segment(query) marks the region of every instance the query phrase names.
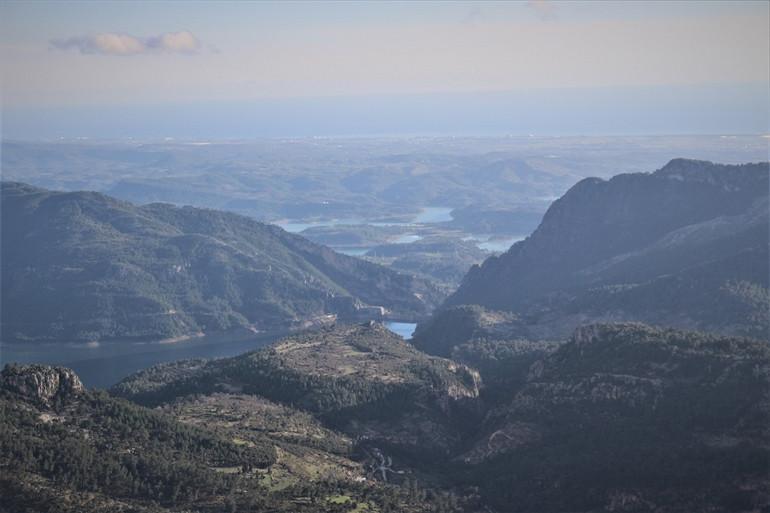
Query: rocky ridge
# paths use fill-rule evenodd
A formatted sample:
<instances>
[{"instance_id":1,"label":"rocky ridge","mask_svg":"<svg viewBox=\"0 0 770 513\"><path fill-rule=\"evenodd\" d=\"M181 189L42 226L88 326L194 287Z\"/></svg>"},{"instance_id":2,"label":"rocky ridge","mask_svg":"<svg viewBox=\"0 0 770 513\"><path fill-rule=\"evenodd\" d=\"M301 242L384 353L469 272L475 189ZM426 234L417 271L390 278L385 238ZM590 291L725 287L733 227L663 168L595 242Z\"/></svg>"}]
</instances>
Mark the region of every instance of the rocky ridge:
<instances>
[{"instance_id":1,"label":"rocky ridge","mask_svg":"<svg viewBox=\"0 0 770 513\"><path fill-rule=\"evenodd\" d=\"M49 406L55 402L67 402L81 395L85 389L78 376L70 369L64 367L40 365L7 365L0 373L0 388L10 391L42 405Z\"/></svg>"},{"instance_id":2,"label":"rocky ridge","mask_svg":"<svg viewBox=\"0 0 770 513\"><path fill-rule=\"evenodd\" d=\"M521 320L521 335L529 339L567 338L576 327L585 323L631 321L762 338L770 333L770 317L767 313L770 302L769 229L770 164L766 163L735 165L676 159L654 173L620 174L607 181L595 178L582 180L551 205L538 228L528 238L513 245L509 251L471 269L456 292L447 299L443 308L464 305L480 305L488 310L511 312Z\"/></svg>"}]
</instances>

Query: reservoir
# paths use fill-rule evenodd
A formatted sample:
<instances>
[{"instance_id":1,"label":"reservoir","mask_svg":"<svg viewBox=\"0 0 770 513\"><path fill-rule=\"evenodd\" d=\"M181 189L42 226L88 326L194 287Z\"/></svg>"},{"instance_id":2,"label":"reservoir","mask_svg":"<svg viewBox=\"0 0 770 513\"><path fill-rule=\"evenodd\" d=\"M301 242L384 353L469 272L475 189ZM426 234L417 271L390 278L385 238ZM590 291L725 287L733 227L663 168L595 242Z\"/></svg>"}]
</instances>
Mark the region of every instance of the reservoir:
<instances>
[{"instance_id":1,"label":"reservoir","mask_svg":"<svg viewBox=\"0 0 770 513\"><path fill-rule=\"evenodd\" d=\"M235 334L216 334L174 343L145 342L141 343L127 341L104 343L91 348L81 345L34 344L26 345L0 345L0 368L9 363L28 364L32 363L58 365L73 369L88 388L108 388L130 374L157 364L187 359L206 358L204 359L231 357L264 347L286 335L286 331L279 333L246 336ZM392 322L385 322L386 327L406 339L410 339L416 327L416 323Z\"/></svg>"},{"instance_id":2,"label":"reservoir","mask_svg":"<svg viewBox=\"0 0 770 513\"><path fill-rule=\"evenodd\" d=\"M68 345L44 344L0 346L0 367L12 362L26 364L33 363L59 365L73 369L88 388L107 388L134 372L157 364L186 359L205 358L218 358L234 356L266 346L281 337L285 333L276 334L246 337L229 334L212 335L170 344L154 342L139 343L133 342L111 342L92 347Z\"/></svg>"},{"instance_id":3,"label":"reservoir","mask_svg":"<svg viewBox=\"0 0 770 513\"><path fill-rule=\"evenodd\" d=\"M417 326L416 323L394 322L389 322L384 323L387 328L407 340L411 339Z\"/></svg>"},{"instance_id":4,"label":"reservoir","mask_svg":"<svg viewBox=\"0 0 770 513\"><path fill-rule=\"evenodd\" d=\"M450 207L424 207L410 222L380 222L372 221L362 218L333 219L320 221L284 220L273 223L291 233L300 233L306 229L316 227L329 227L345 225L361 225L370 224L373 226L410 226L416 224L430 224L434 223L447 222L452 220L451 212L454 209Z\"/></svg>"}]
</instances>

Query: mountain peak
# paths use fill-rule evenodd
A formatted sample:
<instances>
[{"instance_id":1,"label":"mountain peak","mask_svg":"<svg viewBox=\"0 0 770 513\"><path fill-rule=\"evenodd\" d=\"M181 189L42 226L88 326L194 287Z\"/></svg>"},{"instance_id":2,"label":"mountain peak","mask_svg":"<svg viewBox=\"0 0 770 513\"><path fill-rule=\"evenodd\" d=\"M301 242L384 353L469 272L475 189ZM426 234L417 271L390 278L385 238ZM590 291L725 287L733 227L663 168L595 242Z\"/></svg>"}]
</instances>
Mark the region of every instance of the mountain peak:
<instances>
[{"instance_id":1,"label":"mountain peak","mask_svg":"<svg viewBox=\"0 0 770 513\"><path fill-rule=\"evenodd\" d=\"M669 161L665 166L653 173L654 176L681 181L705 183L712 186L720 186L731 192L739 191L743 188L756 186L757 176L762 173L767 173L770 166L767 162L753 164L727 165L701 160L682 158L676 158Z\"/></svg>"},{"instance_id":2,"label":"mountain peak","mask_svg":"<svg viewBox=\"0 0 770 513\"><path fill-rule=\"evenodd\" d=\"M691 159L679 157L672 159L664 166L656 172L661 173L674 172L683 169L702 169L702 168L717 165L710 161Z\"/></svg>"},{"instance_id":3,"label":"mountain peak","mask_svg":"<svg viewBox=\"0 0 770 513\"><path fill-rule=\"evenodd\" d=\"M550 206L537 230L500 256L487 259L481 266L472 268L457 291L445 302L445 307L476 303L490 310L512 312L527 320L531 338L566 338L576 326L592 321L637 321L755 336L766 333L766 320L758 306L767 288L767 221L766 206L770 164L726 165L687 159L675 159L654 173L621 174L609 180L583 179ZM756 284L758 293L732 293L736 283ZM720 297L729 308L716 308L714 297ZM668 298L664 308L662 298Z\"/></svg>"}]
</instances>

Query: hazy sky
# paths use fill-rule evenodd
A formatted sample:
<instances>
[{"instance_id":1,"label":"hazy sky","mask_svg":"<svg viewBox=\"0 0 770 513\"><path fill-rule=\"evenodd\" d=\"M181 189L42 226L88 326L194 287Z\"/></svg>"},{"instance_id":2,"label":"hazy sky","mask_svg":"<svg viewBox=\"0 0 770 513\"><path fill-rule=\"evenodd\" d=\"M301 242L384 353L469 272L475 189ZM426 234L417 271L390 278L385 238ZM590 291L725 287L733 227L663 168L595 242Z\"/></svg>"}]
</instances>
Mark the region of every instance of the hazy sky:
<instances>
[{"instance_id":1,"label":"hazy sky","mask_svg":"<svg viewBox=\"0 0 770 513\"><path fill-rule=\"evenodd\" d=\"M268 135L345 135L390 133L672 133L767 132L770 79L770 2L555 2L265 2L114 2L6 2L0 3L0 48L4 137L104 136L241 137Z\"/></svg>"}]
</instances>

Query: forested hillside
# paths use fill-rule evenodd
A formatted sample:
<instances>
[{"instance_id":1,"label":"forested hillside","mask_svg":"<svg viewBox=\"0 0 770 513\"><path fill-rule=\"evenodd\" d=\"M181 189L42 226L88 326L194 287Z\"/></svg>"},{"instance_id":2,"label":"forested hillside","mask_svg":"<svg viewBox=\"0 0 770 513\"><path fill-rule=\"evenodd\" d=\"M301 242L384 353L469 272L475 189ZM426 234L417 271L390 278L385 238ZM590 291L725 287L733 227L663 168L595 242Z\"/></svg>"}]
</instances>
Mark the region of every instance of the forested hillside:
<instances>
[{"instance_id":1,"label":"forested hillside","mask_svg":"<svg viewBox=\"0 0 770 513\"><path fill-rule=\"evenodd\" d=\"M282 230L235 214L163 204L137 206L96 193L85 192L65 193L49 191L18 183L2 183L2 341L7 342L35 341L90 342L116 339L155 340L231 329L237 327L260 330L298 326L324 315L336 315L343 319L374 318L390 315L408 319L424 316L440 298L438 290L425 280L337 253Z\"/></svg>"},{"instance_id":2,"label":"forested hillside","mask_svg":"<svg viewBox=\"0 0 770 513\"><path fill-rule=\"evenodd\" d=\"M429 492L433 500L425 501L426 491L417 487L403 488L367 480L364 466L352 460L352 441L321 426L306 414L262 400L250 401L218 395L207 400L180 402L165 411L150 410L100 392L87 391L69 369L43 366L6 366L0 377L0 512L132 513L273 511L278 512L340 512L345 511L416 512L455 512L447 493Z\"/></svg>"},{"instance_id":3,"label":"forested hillside","mask_svg":"<svg viewBox=\"0 0 770 513\"><path fill-rule=\"evenodd\" d=\"M426 356L380 326L366 325L337 327L287 338L271 347L234 358L160 365L129 377L107 394L85 390L72 372L62 368L8 366L0 376L0 464L8 471L0 480L5 511L58 511L49 504L62 504L74 511L371 511L561 512L760 511L770 505L768 413L770 409L770 350L766 342L628 324L585 326L562 345L527 341L498 329L496 338L472 338L452 351L453 360ZM153 411L115 396L157 407Z\"/></svg>"}]
</instances>

